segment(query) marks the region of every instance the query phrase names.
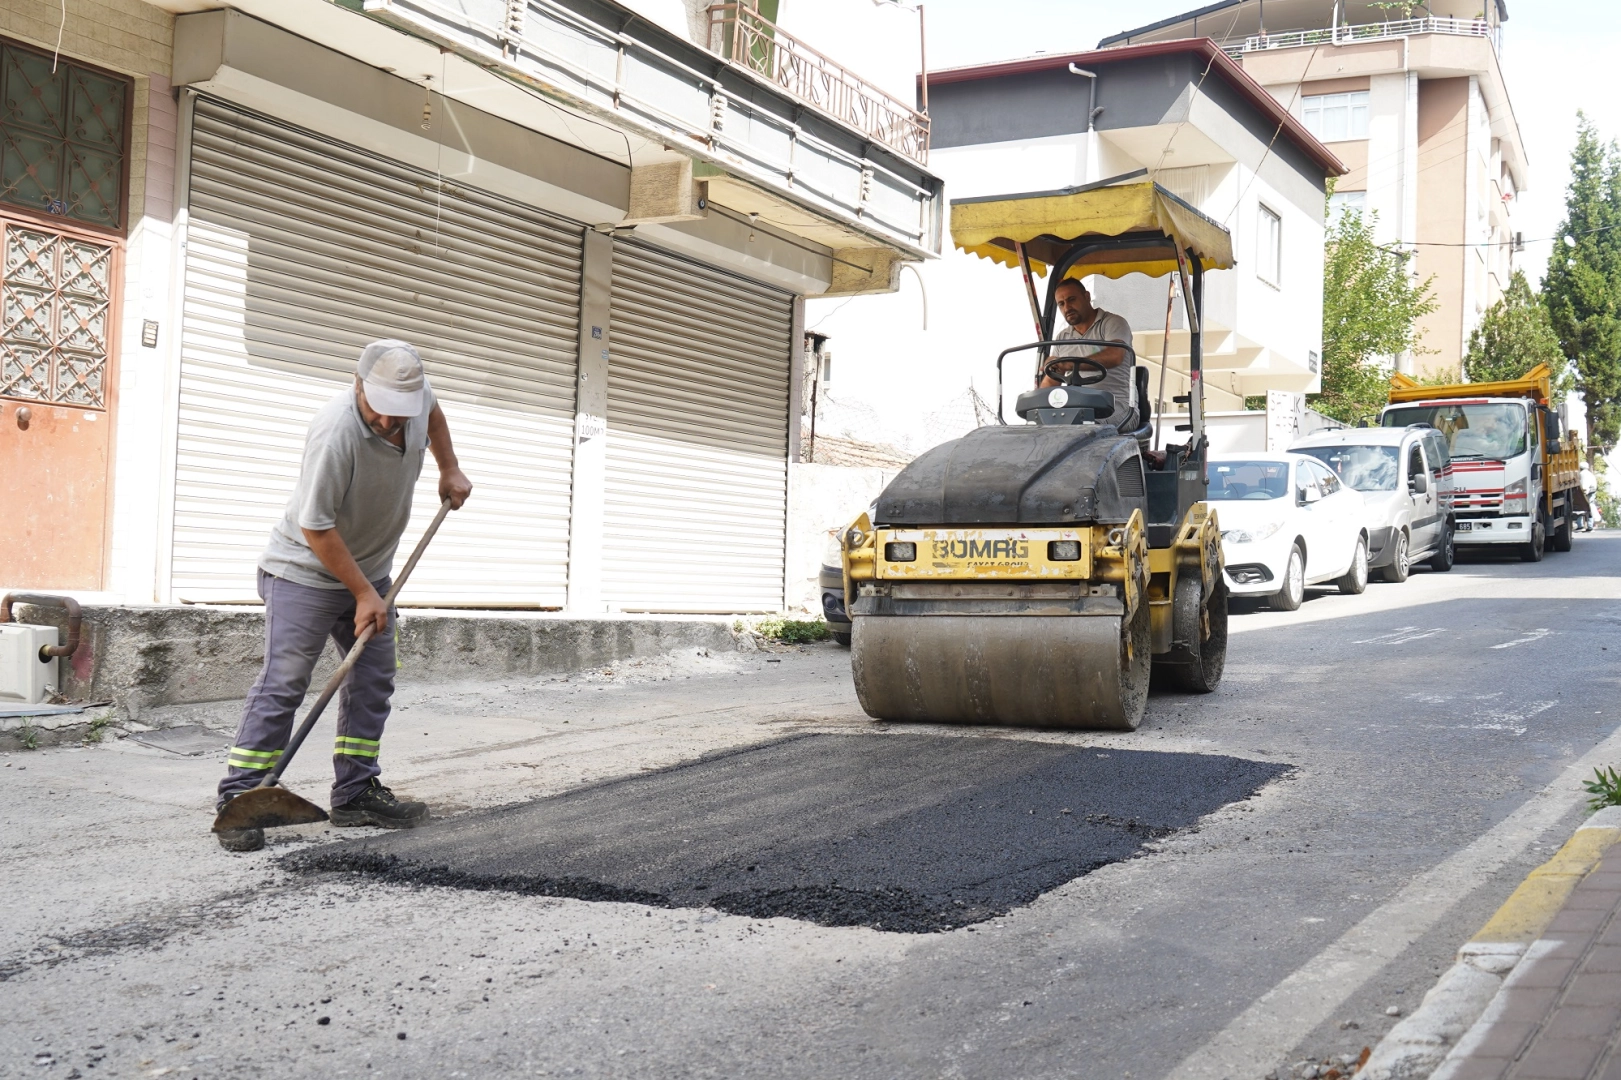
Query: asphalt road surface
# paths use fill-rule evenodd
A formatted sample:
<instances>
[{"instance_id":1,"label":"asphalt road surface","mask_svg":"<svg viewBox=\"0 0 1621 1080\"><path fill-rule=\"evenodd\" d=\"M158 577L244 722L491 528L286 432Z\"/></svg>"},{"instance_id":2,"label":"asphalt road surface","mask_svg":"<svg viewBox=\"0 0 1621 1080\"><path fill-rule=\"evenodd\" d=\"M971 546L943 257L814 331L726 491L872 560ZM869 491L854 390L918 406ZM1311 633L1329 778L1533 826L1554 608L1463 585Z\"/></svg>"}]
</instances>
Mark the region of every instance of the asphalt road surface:
<instances>
[{"instance_id":1,"label":"asphalt road surface","mask_svg":"<svg viewBox=\"0 0 1621 1080\"><path fill-rule=\"evenodd\" d=\"M1315 594L1300 612L1235 615L1226 683L1208 698L1155 693L1140 731L1098 735L873 724L854 705L846 653L832 646L664 661L549 681L401 691L382 757L388 782L435 805L440 821L412 835L309 826L277 833L264 853L226 855L207 833L218 752L187 758L111 737L95 747L0 754L0 1074L45 1077L1049 1077L1255 1080L1295 1059L1361 1051L1415 1005L1462 943L1582 817L1582 781L1596 764L1621 764L1621 538L1596 534L1540 564L1481 560L1351 597ZM295 791L323 795L326 760L311 754L288 771ZM179 719L229 728L231 708L188 709Z\"/></svg>"}]
</instances>

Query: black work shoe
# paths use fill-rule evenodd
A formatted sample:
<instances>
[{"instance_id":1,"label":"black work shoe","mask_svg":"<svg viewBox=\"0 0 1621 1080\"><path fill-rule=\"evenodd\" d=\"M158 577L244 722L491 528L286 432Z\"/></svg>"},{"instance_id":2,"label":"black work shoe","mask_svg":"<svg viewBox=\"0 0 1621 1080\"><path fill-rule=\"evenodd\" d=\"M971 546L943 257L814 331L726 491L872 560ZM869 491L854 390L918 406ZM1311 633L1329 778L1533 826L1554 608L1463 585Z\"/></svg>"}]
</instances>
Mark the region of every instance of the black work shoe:
<instances>
[{"instance_id":1,"label":"black work shoe","mask_svg":"<svg viewBox=\"0 0 1621 1080\"><path fill-rule=\"evenodd\" d=\"M332 807L330 819L333 826L346 827L373 825L395 829L415 827L428 819L428 806L423 802L398 800L392 792L374 778L362 792L344 804Z\"/></svg>"},{"instance_id":2,"label":"black work shoe","mask_svg":"<svg viewBox=\"0 0 1621 1080\"><path fill-rule=\"evenodd\" d=\"M260 828L241 828L218 831L216 835L222 848L232 852L251 852L264 848L264 831ZM222 810L235 796L229 796L219 802L216 813Z\"/></svg>"}]
</instances>

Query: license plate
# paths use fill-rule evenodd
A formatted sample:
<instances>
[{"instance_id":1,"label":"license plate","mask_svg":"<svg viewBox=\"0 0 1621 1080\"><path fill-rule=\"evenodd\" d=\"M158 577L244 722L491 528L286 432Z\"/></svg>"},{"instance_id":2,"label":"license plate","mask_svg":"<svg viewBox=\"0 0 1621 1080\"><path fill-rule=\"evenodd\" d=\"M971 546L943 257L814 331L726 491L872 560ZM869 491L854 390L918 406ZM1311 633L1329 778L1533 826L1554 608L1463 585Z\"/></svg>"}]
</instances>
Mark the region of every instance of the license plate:
<instances>
[{"instance_id":1,"label":"license plate","mask_svg":"<svg viewBox=\"0 0 1621 1080\"><path fill-rule=\"evenodd\" d=\"M1456 531L1463 532L1473 531L1472 530L1473 523L1468 521L1460 521L1456 523Z\"/></svg>"}]
</instances>

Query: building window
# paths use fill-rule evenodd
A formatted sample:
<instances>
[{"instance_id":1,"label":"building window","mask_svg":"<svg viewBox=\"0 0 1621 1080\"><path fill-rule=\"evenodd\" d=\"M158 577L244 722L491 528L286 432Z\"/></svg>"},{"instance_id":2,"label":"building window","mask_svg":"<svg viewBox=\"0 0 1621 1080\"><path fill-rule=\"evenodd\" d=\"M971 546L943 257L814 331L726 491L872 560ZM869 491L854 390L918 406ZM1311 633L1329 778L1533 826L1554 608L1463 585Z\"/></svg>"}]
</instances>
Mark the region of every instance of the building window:
<instances>
[{"instance_id":1,"label":"building window","mask_svg":"<svg viewBox=\"0 0 1621 1080\"><path fill-rule=\"evenodd\" d=\"M114 231L123 230L128 117L132 86L127 80L93 70L63 59L54 65L51 55L0 41L0 202Z\"/></svg>"},{"instance_id":2,"label":"building window","mask_svg":"<svg viewBox=\"0 0 1621 1080\"><path fill-rule=\"evenodd\" d=\"M1354 91L1345 93L1308 96L1303 97L1305 127L1321 141L1328 142L1368 138L1369 91Z\"/></svg>"},{"instance_id":3,"label":"building window","mask_svg":"<svg viewBox=\"0 0 1621 1080\"><path fill-rule=\"evenodd\" d=\"M1257 256L1257 276L1275 287L1281 284L1281 265L1282 255L1281 222L1280 216L1263 204L1258 209Z\"/></svg>"},{"instance_id":4,"label":"building window","mask_svg":"<svg viewBox=\"0 0 1621 1080\"><path fill-rule=\"evenodd\" d=\"M1347 191L1345 192L1336 192L1330 197L1328 207L1328 223L1331 228L1346 212L1354 212L1364 217L1366 213L1366 191Z\"/></svg>"}]
</instances>

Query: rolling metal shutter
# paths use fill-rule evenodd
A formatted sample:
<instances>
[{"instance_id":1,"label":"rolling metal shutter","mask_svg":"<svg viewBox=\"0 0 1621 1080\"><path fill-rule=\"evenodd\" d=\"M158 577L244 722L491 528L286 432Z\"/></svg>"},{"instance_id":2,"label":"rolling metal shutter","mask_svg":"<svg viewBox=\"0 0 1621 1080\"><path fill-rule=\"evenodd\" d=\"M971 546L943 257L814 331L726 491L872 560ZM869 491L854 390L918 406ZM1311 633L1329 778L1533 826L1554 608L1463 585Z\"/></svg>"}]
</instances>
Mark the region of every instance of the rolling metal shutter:
<instances>
[{"instance_id":1,"label":"rolling metal shutter","mask_svg":"<svg viewBox=\"0 0 1621 1080\"><path fill-rule=\"evenodd\" d=\"M475 493L466 508L451 517L413 577L406 597L413 602L562 607L566 593L582 237L579 227L477 190L437 182L436 177L206 99L197 99L193 127L171 592L181 601L255 599L255 564L298 476L306 424L314 411L352 381L355 361L367 341L397 336L418 346ZM437 470L429 454L400 559L437 509Z\"/></svg>"},{"instance_id":2,"label":"rolling metal shutter","mask_svg":"<svg viewBox=\"0 0 1621 1080\"><path fill-rule=\"evenodd\" d=\"M615 243L612 289L603 596L622 611L751 612L779 610L783 607L789 381L792 304L791 296L638 244Z\"/></svg>"}]
</instances>

